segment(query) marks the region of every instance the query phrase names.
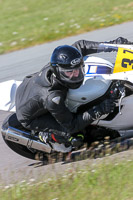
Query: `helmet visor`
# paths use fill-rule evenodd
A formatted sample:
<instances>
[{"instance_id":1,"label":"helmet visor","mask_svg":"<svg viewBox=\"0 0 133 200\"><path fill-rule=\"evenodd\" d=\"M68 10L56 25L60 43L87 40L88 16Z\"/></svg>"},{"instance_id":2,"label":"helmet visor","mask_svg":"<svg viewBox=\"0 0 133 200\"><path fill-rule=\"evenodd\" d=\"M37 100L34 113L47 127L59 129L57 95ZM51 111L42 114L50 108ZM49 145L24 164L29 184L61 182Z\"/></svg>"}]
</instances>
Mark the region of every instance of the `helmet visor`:
<instances>
[{"instance_id":1,"label":"helmet visor","mask_svg":"<svg viewBox=\"0 0 133 200\"><path fill-rule=\"evenodd\" d=\"M84 66L82 63L80 66L76 67L73 69L66 69L59 67L59 71L61 80L64 81L72 83L75 83L83 80L84 76Z\"/></svg>"}]
</instances>

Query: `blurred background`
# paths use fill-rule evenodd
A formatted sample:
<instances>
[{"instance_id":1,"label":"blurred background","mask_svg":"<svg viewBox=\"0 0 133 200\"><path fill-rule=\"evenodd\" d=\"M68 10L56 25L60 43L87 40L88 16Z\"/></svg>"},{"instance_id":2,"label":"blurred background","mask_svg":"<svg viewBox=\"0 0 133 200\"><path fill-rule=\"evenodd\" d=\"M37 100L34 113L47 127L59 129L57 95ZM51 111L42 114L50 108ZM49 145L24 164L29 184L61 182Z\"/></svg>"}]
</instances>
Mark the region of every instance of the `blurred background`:
<instances>
[{"instance_id":1,"label":"blurred background","mask_svg":"<svg viewBox=\"0 0 133 200\"><path fill-rule=\"evenodd\" d=\"M0 0L0 54L6 53L15 50L20 49L38 44L41 44L46 42L55 40L70 36L105 27L110 26L124 22L133 20L133 1L131 0L93 0L55 0L22 0Z\"/></svg>"}]
</instances>

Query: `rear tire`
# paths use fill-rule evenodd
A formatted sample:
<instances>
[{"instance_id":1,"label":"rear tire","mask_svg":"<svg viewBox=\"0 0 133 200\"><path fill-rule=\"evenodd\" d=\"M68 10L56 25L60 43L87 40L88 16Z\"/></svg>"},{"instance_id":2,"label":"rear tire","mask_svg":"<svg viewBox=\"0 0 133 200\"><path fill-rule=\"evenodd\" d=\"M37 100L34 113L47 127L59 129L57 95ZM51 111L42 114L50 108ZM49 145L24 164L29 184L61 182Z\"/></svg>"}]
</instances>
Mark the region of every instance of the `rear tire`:
<instances>
[{"instance_id":1,"label":"rear tire","mask_svg":"<svg viewBox=\"0 0 133 200\"><path fill-rule=\"evenodd\" d=\"M37 154L32 152L28 149L26 149L28 148L20 144L15 143L11 141L6 140L3 136L3 138L8 147L12 149L13 151L22 156L27 158L35 160L35 156Z\"/></svg>"},{"instance_id":2,"label":"rear tire","mask_svg":"<svg viewBox=\"0 0 133 200\"><path fill-rule=\"evenodd\" d=\"M6 140L4 135L2 133L2 136L4 140L8 147L14 151L16 153L24 157L34 160L39 160L45 162L47 162L48 161L47 156L45 152L38 151L33 149L33 152L31 149L31 151L25 146L21 144L16 143L12 141ZM18 120L17 121L16 113L12 113L14 114L10 114L4 121L2 125L2 129L4 130L8 129L9 126L22 130L24 129ZM23 133L20 134L23 135Z\"/></svg>"}]
</instances>

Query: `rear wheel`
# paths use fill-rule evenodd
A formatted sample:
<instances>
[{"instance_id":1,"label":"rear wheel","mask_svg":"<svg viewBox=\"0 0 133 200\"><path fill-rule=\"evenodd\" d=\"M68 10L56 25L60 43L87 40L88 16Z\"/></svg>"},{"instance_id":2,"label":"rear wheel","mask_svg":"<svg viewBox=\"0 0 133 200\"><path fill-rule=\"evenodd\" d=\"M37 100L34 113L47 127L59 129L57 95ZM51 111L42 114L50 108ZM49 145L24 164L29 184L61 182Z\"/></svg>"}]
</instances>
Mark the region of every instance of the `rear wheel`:
<instances>
[{"instance_id":1,"label":"rear wheel","mask_svg":"<svg viewBox=\"0 0 133 200\"><path fill-rule=\"evenodd\" d=\"M13 141L6 140L4 135L2 133L2 136L4 140L8 147L12 149L15 152L22 156L27 158L36 160L36 155L37 153L39 154L43 154L41 155L45 154L43 152L39 152L35 150L31 151L25 146L17 143L11 142ZM7 117L4 121L2 125L2 129L4 130L8 129L9 126L22 130L22 128L24 129L20 123L21 122L18 122L17 118L15 113L11 114L8 116ZM22 132L21 134L23 134Z\"/></svg>"},{"instance_id":2,"label":"rear wheel","mask_svg":"<svg viewBox=\"0 0 133 200\"><path fill-rule=\"evenodd\" d=\"M35 159L36 152L32 152L26 147L20 144L15 143L11 141L6 140L3 136L3 138L8 147L10 148L15 152L24 157L31 159Z\"/></svg>"}]
</instances>

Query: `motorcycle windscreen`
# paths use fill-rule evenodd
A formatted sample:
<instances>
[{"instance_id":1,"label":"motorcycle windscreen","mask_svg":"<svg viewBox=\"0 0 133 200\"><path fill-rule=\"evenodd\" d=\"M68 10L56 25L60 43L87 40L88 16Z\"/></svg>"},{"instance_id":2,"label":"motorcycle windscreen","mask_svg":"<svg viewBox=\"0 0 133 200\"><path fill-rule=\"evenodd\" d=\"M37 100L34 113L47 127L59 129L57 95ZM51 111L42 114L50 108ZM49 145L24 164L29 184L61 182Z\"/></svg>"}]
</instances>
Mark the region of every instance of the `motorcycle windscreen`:
<instances>
[{"instance_id":1,"label":"motorcycle windscreen","mask_svg":"<svg viewBox=\"0 0 133 200\"><path fill-rule=\"evenodd\" d=\"M122 44L124 45L118 44L108 44L104 43L106 44L100 44L98 50L98 52L101 58L102 55L102 58L107 57L104 59L106 59L112 63L113 65L113 69L111 73L117 73L121 72L132 71L133 69L133 47L132 45L128 45Z\"/></svg>"},{"instance_id":2,"label":"motorcycle windscreen","mask_svg":"<svg viewBox=\"0 0 133 200\"><path fill-rule=\"evenodd\" d=\"M100 44L98 49L96 53L89 55L85 57L84 56L85 67L85 71L86 77L99 75L106 74L112 74L114 69L114 66L116 59L118 49L116 46L115 48L113 47L107 46L109 45Z\"/></svg>"}]
</instances>

